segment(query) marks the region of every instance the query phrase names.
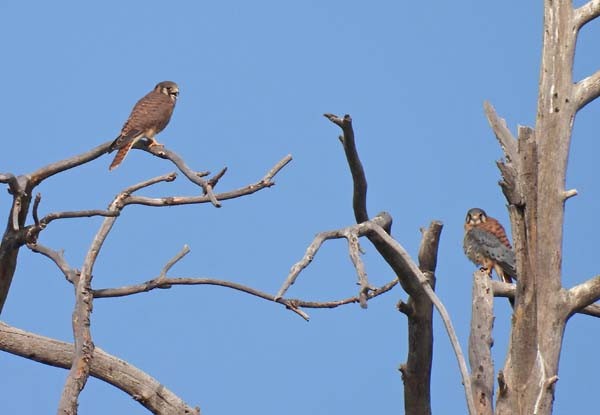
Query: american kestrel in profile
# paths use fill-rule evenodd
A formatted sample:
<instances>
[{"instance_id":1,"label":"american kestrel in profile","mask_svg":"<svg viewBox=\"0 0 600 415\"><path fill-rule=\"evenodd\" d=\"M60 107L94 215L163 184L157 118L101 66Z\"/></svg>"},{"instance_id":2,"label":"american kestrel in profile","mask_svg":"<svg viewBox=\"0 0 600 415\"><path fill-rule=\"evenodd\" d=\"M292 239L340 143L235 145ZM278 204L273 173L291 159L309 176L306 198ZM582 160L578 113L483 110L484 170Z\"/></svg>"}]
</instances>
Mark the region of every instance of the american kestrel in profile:
<instances>
[{"instance_id":1,"label":"american kestrel in profile","mask_svg":"<svg viewBox=\"0 0 600 415\"><path fill-rule=\"evenodd\" d=\"M464 227L465 233L463 245L465 253L470 260L485 269L491 278L492 270L495 270L500 279L505 282L511 283L513 278L517 280L516 269L516 261L514 252L504 230L503 226L495 219L488 216L484 210L479 208L472 208L467 213Z\"/></svg>"},{"instance_id":2,"label":"american kestrel in profile","mask_svg":"<svg viewBox=\"0 0 600 415\"><path fill-rule=\"evenodd\" d=\"M161 145L153 138L166 127L169 122L174 109L179 92L179 89L176 83L169 81L164 81L157 84L153 90L138 101L134 107L129 117L123 126L119 136L114 141L111 145L110 151L119 149L109 168L110 171L119 166L133 145L143 137L149 140L149 146Z\"/></svg>"}]
</instances>

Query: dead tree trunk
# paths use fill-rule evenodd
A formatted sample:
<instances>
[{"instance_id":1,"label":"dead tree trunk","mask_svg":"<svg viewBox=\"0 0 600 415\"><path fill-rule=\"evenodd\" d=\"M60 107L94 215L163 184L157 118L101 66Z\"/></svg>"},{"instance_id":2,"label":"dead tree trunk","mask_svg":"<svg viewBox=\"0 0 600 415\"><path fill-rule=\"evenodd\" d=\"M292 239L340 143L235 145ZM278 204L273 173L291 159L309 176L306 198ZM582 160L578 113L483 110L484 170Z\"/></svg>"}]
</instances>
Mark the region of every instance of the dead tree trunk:
<instances>
[{"instance_id":1,"label":"dead tree trunk","mask_svg":"<svg viewBox=\"0 0 600 415\"><path fill-rule=\"evenodd\" d=\"M503 177L501 185L508 201L517 258L519 279L515 291L515 305L509 349L504 368L499 378L500 389L496 409L496 414L551 414L553 405L555 385L558 379L558 366L565 326L570 316L597 300L600 296L598 276L570 290L562 287L562 247L565 201L578 192L565 189L566 170L573 124L576 112L600 94L600 71L577 83L573 83L573 63L578 32L584 24L600 15L600 1L594 0L575 10L570 0L545 0L544 5L544 33L536 123L535 129L520 128L517 140L513 138L503 121L497 117L492 107L486 104L486 112L491 125L505 152L506 161L498 163Z\"/></svg>"}]
</instances>

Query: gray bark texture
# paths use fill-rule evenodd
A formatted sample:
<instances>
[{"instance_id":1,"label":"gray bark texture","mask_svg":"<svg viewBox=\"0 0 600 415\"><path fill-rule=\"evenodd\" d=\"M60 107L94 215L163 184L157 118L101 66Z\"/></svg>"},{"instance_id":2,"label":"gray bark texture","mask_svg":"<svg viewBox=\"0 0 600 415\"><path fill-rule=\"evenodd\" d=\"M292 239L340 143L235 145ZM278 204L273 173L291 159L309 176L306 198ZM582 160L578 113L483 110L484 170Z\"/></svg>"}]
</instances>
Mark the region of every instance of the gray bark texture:
<instances>
[{"instance_id":1,"label":"gray bark texture","mask_svg":"<svg viewBox=\"0 0 600 415\"><path fill-rule=\"evenodd\" d=\"M497 163L503 177L500 184L508 202L516 253L519 278L514 293L515 302L509 348L503 369L499 373L495 414L551 414L558 377L559 360L566 323L575 312L595 313L593 304L599 297L598 276L570 290L562 286L562 248L565 200L577 194L577 190L565 190L566 172L573 125L577 111L600 95L600 71L578 82L573 81L573 64L578 33L580 28L600 14L600 1L593 0L576 10L570 0L545 0L544 6L543 45L535 129L520 127L516 140L491 106L486 102L485 111L491 126L505 154L505 160ZM474 311L471 338L471 367L473 377L480 376L485 382L473 382L473 392L476 397L489 393L489 373L493 371L493 365L486 351L491 338L491 325L481 323L489 318L487 300L481 297L481 283L476 280L474 286L474 301L479 303ZM486 414L492 411L487 405L476 413ZM480 332L485 326L490 333Z\"/></svg>"}]
</instances>

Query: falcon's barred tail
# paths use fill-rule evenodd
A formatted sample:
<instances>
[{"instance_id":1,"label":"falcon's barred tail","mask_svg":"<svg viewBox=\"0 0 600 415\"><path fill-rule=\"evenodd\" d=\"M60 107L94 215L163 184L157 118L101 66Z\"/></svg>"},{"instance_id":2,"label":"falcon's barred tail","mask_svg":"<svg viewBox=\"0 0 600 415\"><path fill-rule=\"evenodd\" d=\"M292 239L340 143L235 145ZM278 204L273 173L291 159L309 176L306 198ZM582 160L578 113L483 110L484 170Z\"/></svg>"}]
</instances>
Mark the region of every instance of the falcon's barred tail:
<instances>
[{"instance_id":1,"label":"falcon's barred tail","mask_svg":"<svg viewBox=\"0 0 600 415\"><path fill-rule=\"evenodd\" d=\"M119 149L112 162L110 166L109 167L109 171L110 171L119 166L124 159L134 143L134 140L132 140Z\"/></svg>"}]
</instances>

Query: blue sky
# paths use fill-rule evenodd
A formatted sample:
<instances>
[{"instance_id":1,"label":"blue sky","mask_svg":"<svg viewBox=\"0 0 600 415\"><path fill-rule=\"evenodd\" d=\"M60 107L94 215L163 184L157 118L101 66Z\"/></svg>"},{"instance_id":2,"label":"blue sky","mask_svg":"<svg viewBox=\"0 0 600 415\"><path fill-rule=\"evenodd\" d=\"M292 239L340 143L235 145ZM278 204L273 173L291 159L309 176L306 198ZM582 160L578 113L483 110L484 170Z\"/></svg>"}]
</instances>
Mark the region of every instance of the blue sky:
<instances>
[{"instance_id":1,"label":"blue sky","mask_svg":"<svg viewBox=\"0 0 600 415\"><path fill-rule=\"evenodd\" d=\"M228 278L274 294L316 233L353 224L350 175L337 136L340 130L321 116L324 112L351 113L369 185L368 207L371 215L386 209L394 218L393 234L413 256L417 253L421 228L436 218L444 222L437 273L437 292L449 310L465 351L469 329L472 264L462 254L463 219L468 208L478 206L509 224L495 161L502 156L482 111L483 100L490 100L514 132L517 124L534 125L542 27L542 2L394 2L327 1L119 2L110 0L97 4L74 2L2 2L0 40L3 57L4 99L0 101L4 133L0 170L20 174L89 149L116 137L133 104L160 80L176 80L182 93L170 125L158 138L198 170L230 169L217 188L225 191L256 181L288 152L295 158L276 178L277 186L245 198L225 202L222 210L206 205L166 208L129 207L123 212L101 253L94 272L95 288L125 285L150 279L187 243L193 251L172 269L171 276ZM92 332L96 345L149 373L206 414L256 413L267 414L403 413L402 383L397 367L405 360L407 344L406 321L394 306L407 295L397 288L371 302L367 311L353 305L333 310L309 310L310 323L277 305L219 287L178 287L125 298L96 300L92 317ZM564 250L564 284L569 287L598 273L593 242L598 226L592 218L600 202L600 191L593 168L599 148L596 130L600 103L589 104L577 117L567 183L581 193L567 204ZM70 342L73 290L48 260L24 249L2 318L8 324ZM109 155L47 181L38 189L42 194L41 214L61 210L104 208L123 187L175 169L165 161L135 150L117 170L108 173ZM568 323L554 405L556 414L589 412L595 403L597 320L578 315ZM54 413L67 372L1 353L0 404L6 414ZM308 300L339 299L356 293L355 276L343 241L328 242L288 294ZM441 322L436 317L432 401L434 413L460 414L466 411L457 365ZM79 268L101 219L81 219L53 223L43 232L40 243L63 250L71 265ZM147 411L123 393L92 378L81 395L80 414L143 414ZM600 68L597 23L591 23L581 34L576 61L576 80ZM494 359L498 370L504 359L510 321L509 306L500 300L496 306ZM366 240L364 258L372 284L382 285L394 277ZM199 189L182 179L142 192L149 195L195 195ZM0 206L7 215L11 199L0 195Z\"/></svg>"}]
</instances>

